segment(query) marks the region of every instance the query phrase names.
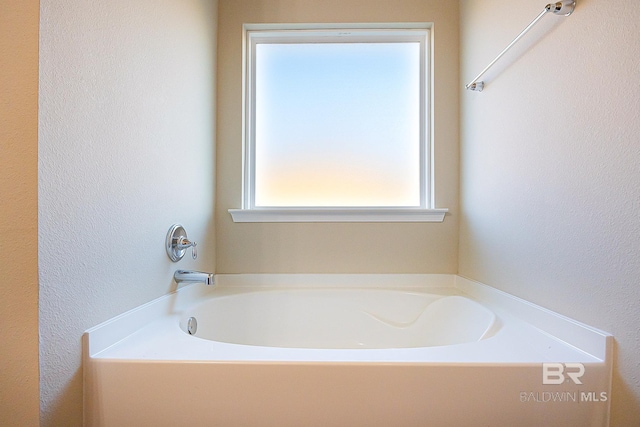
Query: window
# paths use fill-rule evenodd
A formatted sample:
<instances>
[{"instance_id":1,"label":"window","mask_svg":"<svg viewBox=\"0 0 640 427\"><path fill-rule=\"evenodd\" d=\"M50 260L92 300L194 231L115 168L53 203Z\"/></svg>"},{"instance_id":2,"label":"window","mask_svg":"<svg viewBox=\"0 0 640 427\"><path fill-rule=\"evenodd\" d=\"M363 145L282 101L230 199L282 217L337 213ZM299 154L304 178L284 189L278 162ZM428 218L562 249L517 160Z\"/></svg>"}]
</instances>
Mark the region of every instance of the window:
<instances>
[{"instance_id":1,"label":"window","mask_svg":"<svg viewBox=\"0 0 640 427\"><path fill-rule=\"evenodd\" d=\"M429 30L426 25L388 25L371 28L363 26L334 27L317 25L292 27L246 25L245 30L245 107L243 208L229 210L236 221L441 221L446 210L432 210L429 90Z\"/></svg>"}]
</instances>

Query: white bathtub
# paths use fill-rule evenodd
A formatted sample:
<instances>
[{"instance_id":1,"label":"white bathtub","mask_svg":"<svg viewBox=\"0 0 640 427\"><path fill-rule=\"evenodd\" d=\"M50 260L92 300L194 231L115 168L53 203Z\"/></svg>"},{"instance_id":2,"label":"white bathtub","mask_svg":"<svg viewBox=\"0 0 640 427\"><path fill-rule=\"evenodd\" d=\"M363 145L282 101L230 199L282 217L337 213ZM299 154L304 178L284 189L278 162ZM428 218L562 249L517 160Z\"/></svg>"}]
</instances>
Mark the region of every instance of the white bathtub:
<instances>
[{"instance_id":1,"label":"white bathtub","mask_svg":"<svg viewBox=\"0 0 640 427\"><path fill-rule=\"evenodd\" d=\"M490 336L498 327L495 314L480 304L462 296L446 296L422 292L380 289L315 289L266 290L222 296L205 301L187 310L180 321L181 327L188 334L188 322L198 327L192 334L196 337L225 343L271 347L321 349L383 349L443 346L475 342Z\"/></svg>"},{"instance_id":2,"label":"white bathtub","mask_svg":"<svg viewBox=\"0 0 640 427\"><path fill-rule=\"evenodd\" d=\"M87 331L85 335L85 424L89 426L394 426L608 426L611 371L611 336L480 284L456 276L428 275L232 275L216 277L216 287L190 286ZM187 322L192 317L198 321L195 335L188 335Z\"/></svg>"}]
</instances>

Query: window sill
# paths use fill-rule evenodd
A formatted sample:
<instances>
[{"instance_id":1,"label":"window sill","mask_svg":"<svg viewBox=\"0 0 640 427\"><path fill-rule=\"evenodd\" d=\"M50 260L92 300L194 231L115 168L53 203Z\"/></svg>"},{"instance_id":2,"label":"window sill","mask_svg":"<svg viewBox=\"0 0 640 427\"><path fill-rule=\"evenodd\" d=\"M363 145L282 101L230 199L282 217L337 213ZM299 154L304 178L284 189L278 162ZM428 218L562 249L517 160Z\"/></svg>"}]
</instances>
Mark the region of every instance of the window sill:
<instances>
[{"instance_id":1,"label":"window sill","mask_svg":"<svg viewBox=\"0 0 640 427\"><path fill-rule=\"evenodd\" d=\"M443 222L447 209L399 208L258 208L254 209L228 209L234 222L252 222L256 223L273 222L287 223L302 222Z\"/></svg>"}]
</instances>

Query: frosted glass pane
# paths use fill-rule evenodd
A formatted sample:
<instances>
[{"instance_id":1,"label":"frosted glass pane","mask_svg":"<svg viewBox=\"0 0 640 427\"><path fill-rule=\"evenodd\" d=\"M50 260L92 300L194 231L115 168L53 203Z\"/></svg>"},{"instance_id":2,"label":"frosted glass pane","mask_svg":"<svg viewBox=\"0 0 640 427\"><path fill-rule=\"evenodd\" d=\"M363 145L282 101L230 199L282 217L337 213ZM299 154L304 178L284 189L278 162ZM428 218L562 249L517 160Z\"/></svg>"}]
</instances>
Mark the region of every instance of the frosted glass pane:
<instances>
[{"instance_id":1,"label":"frosted glass pane","mask_svg":"<svg viewBox=\"0 0 640 427\"><path fill-rule=\"evenodd\" d=\"M257 44L255 55L255 206L337 206L420 206L420 43L331 43Z\"/></svg>"}]
</instances>

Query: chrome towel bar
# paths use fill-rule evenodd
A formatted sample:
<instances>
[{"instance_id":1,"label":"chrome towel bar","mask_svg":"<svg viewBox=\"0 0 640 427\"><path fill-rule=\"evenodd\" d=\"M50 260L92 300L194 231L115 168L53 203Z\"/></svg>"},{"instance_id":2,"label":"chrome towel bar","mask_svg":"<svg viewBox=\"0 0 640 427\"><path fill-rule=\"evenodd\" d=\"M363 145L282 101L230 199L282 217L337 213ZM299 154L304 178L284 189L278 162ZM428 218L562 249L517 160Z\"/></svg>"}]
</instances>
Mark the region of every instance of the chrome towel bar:
<instances>
[{"instance_id":1,"label":"chrome towel bar","mask_svg":"<svg viewBox=\"0 0 640 427\"><path fill-rule=\"evenodd\" d=\"M519 35L486 67L469 83L465 87L470 90L475 91L482 91L484 87L484 82L479 80L502 56L526 34L541 18L549 12L551 12L557 15L569 16L575 9L575 0L563 0L553 3L547 4L543 10Z\"/></svg>"}]
</instances>

